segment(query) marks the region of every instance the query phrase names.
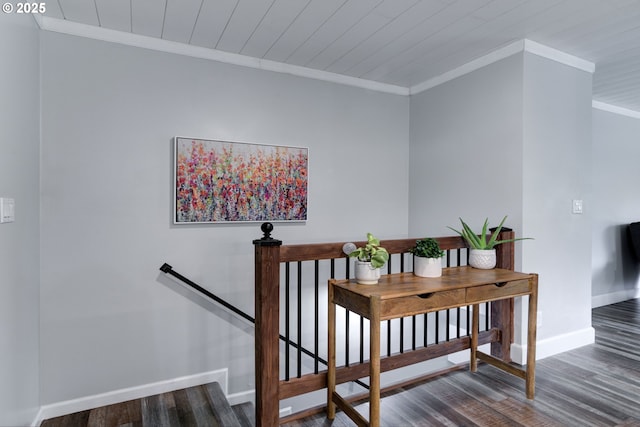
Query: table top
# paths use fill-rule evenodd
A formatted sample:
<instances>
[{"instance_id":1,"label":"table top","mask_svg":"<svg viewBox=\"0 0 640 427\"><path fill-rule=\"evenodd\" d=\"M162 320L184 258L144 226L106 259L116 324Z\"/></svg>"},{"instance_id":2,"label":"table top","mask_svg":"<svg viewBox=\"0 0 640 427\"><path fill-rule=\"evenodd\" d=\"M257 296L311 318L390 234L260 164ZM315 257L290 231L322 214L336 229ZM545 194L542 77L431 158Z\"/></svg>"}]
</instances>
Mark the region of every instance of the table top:
<instances>
[{"instance_id":1,"label":"table top","mask_svg":"<svg viewBox=\"0 0 640 427\"><path fill-rule=\"evenodd\" d=\"M377 285L364 285L356 283L355 279L347 280L329 280L333 285L365 298L378 297L383 300L403 297L485 285L530 279L534 275L497 268L486 270L464 266L460 267L443 268L441 277L433 278L427 278L416 276L411 272L382 275Z\"/></svg>"}]
</instances>

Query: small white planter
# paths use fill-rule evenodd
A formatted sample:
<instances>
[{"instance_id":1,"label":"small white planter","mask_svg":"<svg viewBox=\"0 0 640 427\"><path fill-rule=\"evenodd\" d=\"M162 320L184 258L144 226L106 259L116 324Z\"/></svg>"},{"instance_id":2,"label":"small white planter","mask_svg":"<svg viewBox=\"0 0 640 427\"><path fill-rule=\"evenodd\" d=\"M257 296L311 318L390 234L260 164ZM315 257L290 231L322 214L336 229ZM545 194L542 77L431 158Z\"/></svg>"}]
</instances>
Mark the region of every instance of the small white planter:
<instances>
[{"instance_id":1,"label":"small white planter","mask_svg":"<svg viewBox=\"0 0 640 427\"><path fill-rule=\"evenodd\" d=\"M469 256L469 265L475 268L482 269L491 269L495 268L496 264L496 250L494 249L485 250L477 249L471 249Z\"/></svg>"},{"instance_id":2,"label":"small white planter","mask_svg":"<svg viewBox=\"0 0 640 427\"><path fill-rule=\"evenodd\" d=\"M354 271L356 280L359 284L372 285L378 284L378 281L380 277L380 268L376 268L372 267L371 263L362 261L356 259L355 262Z\"/></svg>"},{"instance_id":3,"label":"small white planter","mask_svg":"<svg viewBox=\"0 0 640 427\"><path fill-rule=\"evenodd\" d=\"M414 256L414 275L421 277L440 277L442 274L442 265L441 258L429 258Z\"/></svg>"}]
</instances>

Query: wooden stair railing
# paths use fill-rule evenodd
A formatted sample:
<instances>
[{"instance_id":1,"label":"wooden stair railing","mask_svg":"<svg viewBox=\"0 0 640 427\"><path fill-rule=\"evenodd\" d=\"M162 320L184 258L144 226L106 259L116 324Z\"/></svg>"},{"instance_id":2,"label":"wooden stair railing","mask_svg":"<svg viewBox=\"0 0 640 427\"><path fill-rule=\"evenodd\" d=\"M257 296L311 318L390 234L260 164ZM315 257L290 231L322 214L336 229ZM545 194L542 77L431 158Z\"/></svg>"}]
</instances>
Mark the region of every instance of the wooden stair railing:
<instances>
[{"instance_id":1,"label":"wooden stair railing","mask_svg":"<svg viewBox=\"0 0 640 427\"><path fill-rule=\"evenodd\" d=\"M255 341L256 427L271 427L279 425L279 400L326 388L326 371L308 375L282 382L279 377L280 299L280 263L289 262L323 260L343 258L342 247L344 242L332 243L286 245L270 236L274 226L268 222L261 225L263 237L253 241L255 249ZM513 330L514 304L512 299L491 304L490 316L491 328L480 334L479 344L491 343L491 354L504 360L510 360L510 346L513 341ZM469 337L463 337L436 345L387 357L381 361L382 370L388 370L469 348ZM337 368L337 383L352 381L366 375L368 362ZM497 267L513 270L515 256L513 243L497 245ZM416 238L385 240L383 246L392 254L405 254L415 244ZM466 249L466 243L458 236L436 238L443 250ZM498 240L514 239L515 232L503 226ZM359 246L366 242L354 242Z\"/></svg>"}]
</instances>

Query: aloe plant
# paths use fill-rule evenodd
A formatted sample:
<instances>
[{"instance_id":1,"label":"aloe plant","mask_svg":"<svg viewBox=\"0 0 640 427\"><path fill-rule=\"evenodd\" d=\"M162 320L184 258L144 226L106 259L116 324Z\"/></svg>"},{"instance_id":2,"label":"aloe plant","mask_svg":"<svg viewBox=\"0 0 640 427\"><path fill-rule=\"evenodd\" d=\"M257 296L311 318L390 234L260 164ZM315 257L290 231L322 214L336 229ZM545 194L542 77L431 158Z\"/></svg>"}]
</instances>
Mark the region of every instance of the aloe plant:
<instances>
[{"instance_id":1,"label":"aloe plant","mask_svg":"<svg viewBox=\"0 0 640 427\"><path fill-rule=\"evenodd\" d=\"M379 268L383 266L389 259L389 254L386 249L380 246L380 240L374 237L371 233L367 233L367 242L365 246L356 249L349 254L349 257L354 257L363 262L371 262L372 267Z\"/></svg>"},{"instance_id":2,"label":"aloe plant","mask_svg":"<svg viewBox=\"0 0 640 427\"><path fill-rule=\"evenodd\" d=\"M488 219L486 219L482 228L482 231L479 235L472 230L461 218L459 218L463 228L461 230L457 230L451 227L447 227L449 228L464 238L470 248L485 250L491 249L500 244L523 240L532 239L527 237L502 240L496 240L507 217L506 215L502 220L499 225L494 231L487 241Z\"/></svg>"}]
</instances>

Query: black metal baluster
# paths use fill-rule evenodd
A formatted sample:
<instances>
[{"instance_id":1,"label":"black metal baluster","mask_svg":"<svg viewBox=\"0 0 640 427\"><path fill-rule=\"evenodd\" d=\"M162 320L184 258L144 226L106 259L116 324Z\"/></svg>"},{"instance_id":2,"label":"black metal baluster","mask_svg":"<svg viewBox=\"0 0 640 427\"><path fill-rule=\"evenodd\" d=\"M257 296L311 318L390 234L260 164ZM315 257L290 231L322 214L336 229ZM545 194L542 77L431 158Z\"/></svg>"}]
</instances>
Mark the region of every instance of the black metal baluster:
<instances>
[{"instance_id":1,"label":"black metal baluster","mask_svg":"<svg viewBox=\"0 0 640 427\"><path fill-rule=\"evenodd\" d=\"M301 351L302 345L302 261L297 261L298 269L297 276L298 280L297 287L297 341L298 345L297 354L297 376L299 379L302 375L302 349Z\"/></svg>"},{"instance_id":2,"label":"black metal baluster","mask_svg":"<svg viewBox=\"0 0 640 427\"><path fill-rule=\"evenodd\" d=\"M350 324L350 311L345 309L345 366L349 366L350 354L349 356L350 351L349 346Z\"/></svg>"},{"instance_id":3,"label":"black metal baluster","mask_svg":"<svg viewBox=\"0 0 640 427\"><path fill-rule=\"evenodd\" d=\"M289 381L290 377L290 335L290 263L286 261L285 266L285 380Z\"/></svg>"},{"instance_id":4,"label":"black metal baluster","mask_svg":"<svg viewBox=\"0 0 640 427\"><path fill-rule=\"evenodd\" d=\"M485 304L485 329L486 331L490 330L490 318L489 320L490 314L490 303L488 302L486 303Z\"/></svg>"},{"instance_id":5,"label":"black metal baluster","mask_svg":"<svg viewBox=\"0 0 640 427\"><path fill-rule=\"evenodd\" d=\"M412 350L416 350L416 315L415 315L413 316L412 317Z\"/></svg>"},{"instance_id":6,"label":"black metal baluster","mask_svg":"<svg viewBox=\"0 0 640 427\"><path fill-rule=\"evenodd\" d=\"M345 279L347 279L347 280L351 278L350 275L350 264L349 257L345 257L346 266L345 267Z\"/></svg>"},{"instance_id":7,"label":"black metal baluster","mask_svg":"<svg viewBox=\"0 0 640 427\"><path fill-rule=\"evenodd\" d=\"M387 356L390 356L391 354L391 346L392 340L391 342L392 337L391 328L391 319L390 319L388 320L387 321Z\"/></svg>"},{"instance_id":8,"label":"black metal baluster","mask_svg":"<svg viewBox=\"0 0 640 427\"><path fill-rule=\"evenodd\" d=\"M399 320L400 326L400 330L399 335L400 333L399 341L399 345L400 353L404 353L404 322L405 318L400 318Z\"/></svg>"},{"instance_id":9,"label":"black metal baluster","mask_svg":"<svg viewBox=\"0 0 640 427\"><path fill-rule=\"evenodd\" d=\"M314 373L318 375L319 369L318 353L319 349L319 260L315 260L315 270L314 275L315 287L314 292L315 290L314 313Z\"/></svg>"},{"instance_id":10,"label":"black metal baluster","mask_svg":"<svg viewBox=\"0 0 640 427\"><path fill-rule=\"evenodd\" d=\"M423 335L424 347L427 347L428 345L428 313L426 313L422 316L424 316L424 326Z\"/></svg>"},{"instance_id":11,"label":"black metal baluster","mask_svg":"<svg viewBox=\"0 0 640 427\"><path fill-rule=\"evenodd\" d=\"M346 346L345 355L345 366L349 366L349 319L350 315L348 310L345 310L346 322L346 327L345 348ZM345 265L345 273L346 279L350 279L350 259L347 255L345 258L346 267ZM362 336L361 339L362 341Z\"/></svg>"},{"instance_id":12,"label":"black metal baluster","mask_svg":"<svg viewBox=\"0 0 640 427\"><path fill-rule=\"evenodd\" d=\"M360 359L360 363L364 363L364 319L362 316L358 316L360 317L360 354L359 352Z\"/></svg>"},{"instance_id":13,"label":"black metal baluster","mask_svg":"<svg viewBox=\"0 0 640 427\"><path fill-rule=\"evenodd\" d=\"M450 322L450 311L448 308L446 311L446 318L445 316L446 322L446 329L445 331L446 341L450 341L450 326L449 328Z\"/></svg>"}]
</instances>

